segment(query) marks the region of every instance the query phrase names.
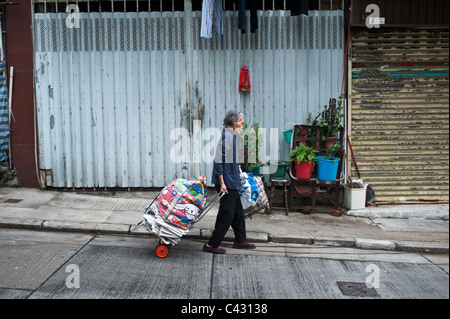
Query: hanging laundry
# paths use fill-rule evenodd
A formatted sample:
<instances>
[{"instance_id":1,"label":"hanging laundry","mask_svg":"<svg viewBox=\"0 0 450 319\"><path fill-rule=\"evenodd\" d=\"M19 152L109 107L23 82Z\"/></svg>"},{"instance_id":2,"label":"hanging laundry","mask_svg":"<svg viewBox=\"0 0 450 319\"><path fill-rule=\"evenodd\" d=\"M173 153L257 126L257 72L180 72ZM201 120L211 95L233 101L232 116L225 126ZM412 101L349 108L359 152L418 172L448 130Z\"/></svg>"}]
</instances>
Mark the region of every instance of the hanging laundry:
<instances>
[{"instance_id":1,"label":"hanging laundry","mask_svg":"<svg viewBox=\"0 0 450 319\"><path fill-rule=\"evenodd\" d=\"M9 118L8 99L7 75L5 62L0 62L0 164L4 165L8 163L9 159L8 158L10 150L9 148L10 138ZM0 181L2 176L0 172Z\"/></svg>"},{"instance_id":2,"label":"hanging laundry","mask_svg":"<svg viewBox=\"0 0 450 319\"><path fill-rule=\"evenodd\" d=\"M292 17L293 16L297 16L301 14L304 15L308 15L308 10L319 10L319 0L295 0L291 12Z\"/></svg>"},{"instance_id":3,"label":"hanging laundry","mask_svg":"<svg viewBox=\"0 0 450 319\"><path fill-rule=\"evenodd\" d=\"M257 4L256 0L234 0L237 1L239 10L238 17L238 27L241 31L242 34L245 34L247 29L247 23L246 14L247 4L250 11L250 32L255 33L258 28L257 5Z\"/></svg>"},{"instance_id":4,"label":"hanging laundry","mask_svg":"<svg viewBox=\"0 0 450 319\"><path fill-rule=\"evenodd\" d=\"M203 0L202 10L201 33L201 37L206 38L212 38L213 21L213 17L215 13L215 25L219 38L223 33L223 19L222 0Z\"/></svg>"}]
</instances>

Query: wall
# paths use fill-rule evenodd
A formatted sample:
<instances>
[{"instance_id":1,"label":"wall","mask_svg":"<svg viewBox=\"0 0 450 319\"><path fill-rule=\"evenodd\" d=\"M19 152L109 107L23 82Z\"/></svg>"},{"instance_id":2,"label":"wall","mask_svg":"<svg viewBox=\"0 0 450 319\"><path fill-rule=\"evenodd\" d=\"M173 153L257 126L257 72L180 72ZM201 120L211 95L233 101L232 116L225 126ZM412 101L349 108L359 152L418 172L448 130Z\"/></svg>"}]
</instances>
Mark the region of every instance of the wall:
<instances>
[{"instance_id":1,"label":"wall","mask_svg":"<svg viewBox=\"0 0 450 319\"><path fill-rule=\"evenodd\" d=\"M33 60L31 13L31 2L28 0L15 0L20 5L9 5L5 6L5 18L7 62L7 71L12 65L14 69L13 103L12 108L15 119L11 124L11 148L14 167L17 172L17 176L19 180L24 187L40 187L37 178L35 160L34 119Z\"/></svg>"},{"instance_id":2,"label":"wall","mask_svg":"<svg viewBox=\"0 0 450 319\"><path fill-rule=\"evenodd\" d=\"M372 4L378 5L380 12L380 17L385 17L385 26L394 27L402 26L404 27L419 26L448 27L449 21L449 0L384 0L352 0L353 17L352 22L352 26L365 26L366 18L370 13L365 12L367 5Z\"/></svg>"},{"instance_id":3,"label":"wall","mask_svg":"<svg viewBox=\"0 0 450 319\"><path fill-rule=\"evenodd\" d=\"M340 93L343 72L344 36L342 11L316 11L307 16L291 17L288 11L259 11L260 26L256 34L241 35L237 27L237 12L225 11L224 16L224 34L220 39L215 32L212 39L200 39L201 12L187 10L183 12L81 13L81 29L66 29L64 13L36 13L35 79L39 133L40 168L48 173L44 183L54 187L162 187L177 178L211 174L212 166L202 156L215 148L215 142L205 129L216 128L220 132L224 115L231 109L241 109L249 124L258 123L264 128L274 128L278 133L278 159L288 160L288 145L284 142L282 131L299 123L305 123L309 112L315 115L332 97L337 98ZM249 65L252 88L251 93L238 93L239 70L244 65ZM170 153L183 137L190 142L186 152L177 153L174 160ZM182 134L175 134L178 127Z\"/></svg>"}]
</instances>

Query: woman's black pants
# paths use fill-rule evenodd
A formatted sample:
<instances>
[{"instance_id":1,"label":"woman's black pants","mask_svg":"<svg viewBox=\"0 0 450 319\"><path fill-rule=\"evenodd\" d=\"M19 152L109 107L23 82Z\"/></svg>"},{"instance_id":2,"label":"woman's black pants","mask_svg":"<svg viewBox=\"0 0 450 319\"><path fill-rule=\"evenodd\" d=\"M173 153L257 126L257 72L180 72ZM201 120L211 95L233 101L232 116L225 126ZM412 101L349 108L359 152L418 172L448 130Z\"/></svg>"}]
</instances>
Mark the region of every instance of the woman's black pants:
<instances>
[{"instance_id":1,"label":"woman's black pants","mask_svg":"<svg viewBox=\"0 0 450 319\"><path fill-rule=\"evenodd\" d=\"M238 190L232 189L228 189L228 193L221 198L220 205L213 233L208 243L211 247L217 248L221 243L230 226L232 227L235 235L235 242L242 243L246 241L245 219L241 202Z\"/></svg>"}]
</instances>

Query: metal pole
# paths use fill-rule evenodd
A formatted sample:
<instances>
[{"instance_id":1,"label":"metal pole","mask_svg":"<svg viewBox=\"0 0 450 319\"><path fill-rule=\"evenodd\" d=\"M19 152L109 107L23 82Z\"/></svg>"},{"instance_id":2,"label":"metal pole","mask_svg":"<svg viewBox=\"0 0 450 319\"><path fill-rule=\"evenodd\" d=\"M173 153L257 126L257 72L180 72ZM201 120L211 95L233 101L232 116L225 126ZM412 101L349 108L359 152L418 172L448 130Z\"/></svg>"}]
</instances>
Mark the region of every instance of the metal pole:
<instances>
[{"instance_id":1,"label":"metal pole","mask_svg":"<svg viewBox=\"0 0 450 319\"><path fill-rule=\"evenodd\" d=\"M12 110L12 104L13 98L12 94L13 90L14 69L14 68L12 65L10 68L10 78L9 89L10 87L9 94L9 101L8 106L9 110L8 115L8 124L10 129L11 127L11 117L12 117L15 123L15 119Z\"/></svg>"},{"instance_id":2,"label":"metal pole","mask_svg":"<svg viewBox=\"0 0 450 319\"><path fill-rule=\"evenodd\" d=\"M16 122L14 116L12 112L12 106L13 96L12 94L13 90L13 86L14 68L12 65L10 68L10 76L9 93L8 106L9 110L8 115L8 124L10 132L11 130L11 117L13 118L14 122ZM9 156L9 167L12 168L12 156L11 139L11 135L10 133L9 140L9 145L10 149Z\"/></svg>"}]
</instances>

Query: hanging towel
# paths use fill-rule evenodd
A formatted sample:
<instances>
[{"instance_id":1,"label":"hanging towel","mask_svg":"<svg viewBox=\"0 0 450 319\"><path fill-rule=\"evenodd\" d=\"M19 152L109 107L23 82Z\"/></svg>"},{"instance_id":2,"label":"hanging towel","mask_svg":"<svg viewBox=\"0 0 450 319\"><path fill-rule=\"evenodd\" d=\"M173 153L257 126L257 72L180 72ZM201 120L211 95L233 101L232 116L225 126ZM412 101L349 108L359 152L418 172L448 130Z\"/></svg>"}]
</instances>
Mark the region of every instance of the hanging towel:
<instances>
[{"instance_id":1,"label":"hanging towel","mask_svg":"<svg viewBox=\"0 0 450 319\"><path fill-rule=\"evenodd\" d=\"M291 11L291 15L293 16L297 16L301 14L304 15L308 15L308 10L319 10L319 1L317 0L298 0L294 1L293 7Z\"/></svg>"},{"instance_id":2,"label":"hanging towel","mask_svg":"<svg viewBox=\"0 0 450 319\"><path fill-rule=\"evenodd\" d=\"M212 38L213 17L215 13L215 24L217 32L219 37L223 34L223 19L222 4L222 0L203 0L202 10L201 33L201 37L206 38Z\"/></svg>"}]
</instances>

